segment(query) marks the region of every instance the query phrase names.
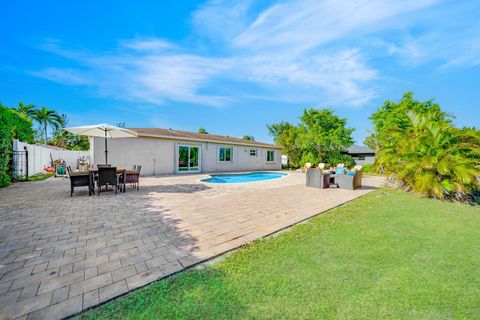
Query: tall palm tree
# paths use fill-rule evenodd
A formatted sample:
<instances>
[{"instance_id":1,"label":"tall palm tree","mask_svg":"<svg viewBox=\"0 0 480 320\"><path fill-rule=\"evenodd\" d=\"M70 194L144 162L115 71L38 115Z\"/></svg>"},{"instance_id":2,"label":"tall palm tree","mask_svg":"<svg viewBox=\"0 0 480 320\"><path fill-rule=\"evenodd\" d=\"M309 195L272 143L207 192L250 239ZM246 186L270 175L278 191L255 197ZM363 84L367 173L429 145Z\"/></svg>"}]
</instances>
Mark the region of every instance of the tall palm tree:
<instances>
[{"instance_id":1,"label":"tall palm tree","mask_svg":"<svg viewBox=\"0 0 480 320\"><path fill-rule=\"evenodd\" d=\"M36 110L34 115L33 116L33 117L37 122L43 126L44 134L44 144L46 147L48 139L47 133L48 125L50 125L54 127L54 128L58 128L62 126L63 122L62 116L59 115L56 111L48 109L45 107L41 107L41 108Z\"/></svg>"},{"instance_id":2,"label":"tall palm tree","mask_svg":"<svg viewBox=\"0 0 480 320\"><path fill-rule=\"evenodd\" d=\"M480 136L473 130L461 130L454 127L448 121L437 121L434 114L420 114L409 112L408 116L410 123L410 129L392 129L387 132L391 138L392 144L379 151L377 159L377 165L381 166L404 187L416 193L431 197L464 200L472 189L479 187L477 178L480 174Z\"/></svg>"},{"instance_id":3,"label":"tall palm tree","mask_svg":"<svg viewBox=\"0 0 480 320\"><path fill-rule=\"evenodd\" d=\"M24 103L20 102L18 104L17 111L24 114L30 118L33 118L35 115L37 110L36 109L35 105L25 105Z\"/></svg>"}]
</instances>

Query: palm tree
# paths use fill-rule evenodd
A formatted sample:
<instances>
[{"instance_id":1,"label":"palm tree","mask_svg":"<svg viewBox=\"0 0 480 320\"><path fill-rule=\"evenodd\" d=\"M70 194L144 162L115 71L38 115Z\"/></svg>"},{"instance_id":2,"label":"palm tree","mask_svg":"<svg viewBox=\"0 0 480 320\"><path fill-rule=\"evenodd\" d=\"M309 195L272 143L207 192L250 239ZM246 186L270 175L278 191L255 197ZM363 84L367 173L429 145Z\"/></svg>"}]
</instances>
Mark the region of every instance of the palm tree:
<instances>
[{"instance_id":1,"label":"palm tree","mask_svg":"<svg viewBox=\"0 0 480 320\"><path fill-rule=\"evenodd\" d=\"M377 166L380 166L403 187L416 193L427 196L442 199L448 198L450 199L465 200L472 190L479 187L477 178L480 174L480 136L475 130L457 129L447 121L439 121L433 113L420 114L409 112L408 116L411 126L407 129L394 128L387 132L391 138L391 145L382 149L377 156Z\"/></svg>"},{"instance_id":2,"label":"palm tree","mask_svg":"<svg viewBox=\"0 0 480 320\"><path fill-rule=\"evenodd\" d=\"M30 118L33 118L36 113L36 109L35 105L26 105L21 102L18 103L17 111L24 114Z\"/></svg>"},{"instance_id":3,"label":"palm tree","mask_svg":"<svg viewBox=\"0 0 480 320\"><path fill-rule=\"evenodd\" d=\"M46 147L48 138L47 135L47 129L49 124L55 128L58 128L62 126L63 122L62 116L59 115L56 111L48 109L45 107L40 107L42 108L36 110L34 115L33 116L33 117L37 122L43 126L44 134L44 144Z\"/></svg>"}]
</instances>

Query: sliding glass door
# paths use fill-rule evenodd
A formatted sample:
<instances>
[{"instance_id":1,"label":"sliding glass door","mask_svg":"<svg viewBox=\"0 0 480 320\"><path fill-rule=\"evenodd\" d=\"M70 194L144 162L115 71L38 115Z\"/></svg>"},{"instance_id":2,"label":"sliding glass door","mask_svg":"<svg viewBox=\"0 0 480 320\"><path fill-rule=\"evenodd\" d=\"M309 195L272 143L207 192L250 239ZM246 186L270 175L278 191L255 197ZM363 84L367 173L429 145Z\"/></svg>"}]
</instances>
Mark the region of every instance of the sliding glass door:
<instances>
[{"instance_id":1,"label":"sliding glass door","mask_svg":"<svg viewBox=\"0 0 480 320\"><path fill-rule=\"evenodd\" d=\"M197 146L179 145L177 155L178 153L178 172L199 172L200 167L199 162L200 164L200 156L199 147Z\"/></svg>"}]
</instances>

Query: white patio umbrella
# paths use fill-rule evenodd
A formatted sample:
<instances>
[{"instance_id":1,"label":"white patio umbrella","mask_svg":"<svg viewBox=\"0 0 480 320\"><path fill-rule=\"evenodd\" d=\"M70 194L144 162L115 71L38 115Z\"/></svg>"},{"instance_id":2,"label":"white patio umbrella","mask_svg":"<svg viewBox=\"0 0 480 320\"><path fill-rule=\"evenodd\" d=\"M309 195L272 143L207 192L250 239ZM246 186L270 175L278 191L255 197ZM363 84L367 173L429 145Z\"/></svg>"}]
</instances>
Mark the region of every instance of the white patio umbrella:
<instances>
[{"instance_id":1,"label":"white patio umbrella","mask_svg":"<svg viewBox=\"0 0 480 320\"><path fill-rule=\"evenodd\" d=\"M64 129L74 134L95 137L105 137L105 164L108 164L108 156L107 139L112 138L123 138L136 137L138 136L136 132L123 128L107 124L99 124L95 125L92 125L66 128Z\"/></svg>"}]
</instances>

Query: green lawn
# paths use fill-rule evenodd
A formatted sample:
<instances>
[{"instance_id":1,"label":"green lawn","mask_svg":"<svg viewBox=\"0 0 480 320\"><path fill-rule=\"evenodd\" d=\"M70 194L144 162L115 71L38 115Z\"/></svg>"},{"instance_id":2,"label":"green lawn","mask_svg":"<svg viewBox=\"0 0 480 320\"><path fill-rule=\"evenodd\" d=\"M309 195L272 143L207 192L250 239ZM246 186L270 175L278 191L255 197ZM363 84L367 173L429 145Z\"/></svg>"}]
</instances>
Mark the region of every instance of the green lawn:
<instances>
[{"instance_id":1,"label":"green lawn","mask_svg":"<svg viewBox=\"0 0 480 320\"><path fill-rule=\"evenodd\" d=\"M43 172L45 173L41 173L34 175L30 176L28 180L29 181L38 181L45 180L49 178L54 176L56 174L53 172Z\"/></svg>"},{"instance_id":2,"label":"green lawn","mask_svg":"<svg viewBox=\"0 0 480 320\"><path fill-rule=\"evenodd\" d=\"M256 242L230 256L220 263L208 268L191 270L157 283L82 315L83 318L124 319L315 319L437 319L480 318L480 208L419 198L406 193L386 190L379 190L346 205L319 216L277 237Z\"/></svg>"}]
</instances>

